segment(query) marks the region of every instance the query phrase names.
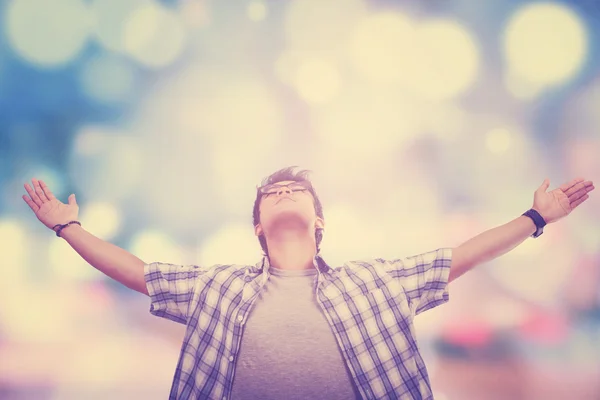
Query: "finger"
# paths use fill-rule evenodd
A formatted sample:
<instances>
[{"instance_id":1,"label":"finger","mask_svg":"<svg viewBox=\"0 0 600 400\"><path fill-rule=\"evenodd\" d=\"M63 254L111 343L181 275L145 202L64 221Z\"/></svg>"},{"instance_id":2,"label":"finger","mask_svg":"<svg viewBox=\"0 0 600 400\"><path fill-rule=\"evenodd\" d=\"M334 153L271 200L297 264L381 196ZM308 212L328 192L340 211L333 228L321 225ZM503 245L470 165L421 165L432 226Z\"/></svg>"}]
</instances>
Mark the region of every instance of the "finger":
<instances>
[{"instance_id":1,"label":"finger","mask_svg":"<svg viewBox=\"0 0 600 400\"><path fill-rule=\"evenodd\" d=\"M29 184L25 184L25 188L33 202L39 207L41 207L42 203L42 202L36 193L31 187Z\"/></svg>"},{"instance_id":2,"label":"finger","mask_svg":"<svg viewBox=\"0 0 600 400\"><path fill-rule=\"evenodd\" d=\"M569 200L571 204L583 197L587 195L585 190L580 190L570 196L569 199Z\"/></svg>"},{"instance_id":3,"label":"finger","mask_svg":"<svg viewBox=\"0 0 600 400\"><path fill-rule=\"evenodd\" d=\"M574 209L590 197L586 194L577 200L571 204L572 211Z\"/></svg>"},{"instance_id":4,"label":"finger","mask_svg":"<svg viewBox=\"0 0 600 400\"><path fill-rule=\"evenodd\" d=\"M565 192L580 182L584 181L583 180L583 178L576 178L571 181L564 184L559 187L563 192Z\"/></svg>"},{"instance_id":5,"label":"finger","mask_svg":"<svg viewBox=\"0 0 600 400\"><path fill-rule=\"evenodd\" d=\"M34 179L32 180L33 182L35 191L38 195L42 202L48 202L49 200L48 198L42 189L40 185L39 180Z\"/></svg>"},{"instance_id":6,"label":"finger","mask_svg":"<svg viewBox=\"0 0 600 400\"><path fill-rule=\"evenodd\" d=\"M32 210L32 211L37 212L38 209L39 211L39 206L36 205L27 195L23 195L22 197Z\"/></svg>"},{"instance_id":7,"label":"finger","mask_svg":"<svg viewBox=\"0 0 600 400\"><path fill-rule=\"evenodd\" d=\"M39 180L39 183L41 188L46 196L49 200L54 200L56 199L52 192L51 191L43 181Z\"/></svg>"},{"instance_id":8,"label":"finger","mask_svg":"<svg viewBox=\"0 0 600 400\"><path fill-rule=\"evenodd\" d=\"M575 195L576 198L580 197L579 193L585 194L588 190L587 189L593 185L591 181L587 181L585 182L581 182L575 185L566 191L565 193L570 199Z\"/></svg>"}]
</instances>

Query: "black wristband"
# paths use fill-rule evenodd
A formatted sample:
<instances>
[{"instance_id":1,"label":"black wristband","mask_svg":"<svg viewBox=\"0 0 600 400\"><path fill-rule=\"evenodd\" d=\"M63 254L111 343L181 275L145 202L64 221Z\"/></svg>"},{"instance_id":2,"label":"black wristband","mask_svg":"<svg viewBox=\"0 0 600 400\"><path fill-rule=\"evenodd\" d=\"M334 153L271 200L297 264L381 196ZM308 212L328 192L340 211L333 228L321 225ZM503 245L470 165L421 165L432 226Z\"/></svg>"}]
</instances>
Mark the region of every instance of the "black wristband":
<instances>
[{"instance_id":1,"label":"black wristband","mask_svg":"<svg viewBox=\"0 0 600 400\"><path fill-rule=\"evenodd\" d=\"M534 238L537 238L539 236L543 233L543 229L546 224L546 222L542 216L535 210L534 209L530 209L521 215L531 218L536 226L536 232L532 235L530 235Z\"/></svg>"},{"instance_id":2,"label":"black wristband","mask_svg":"<svg viewBox=\"0 0 600 400\"><path fill-rule=\"evenodd\" d=\"M56 236L61 238L60 233L65 227L66 227L72 224L77 224L81 226L81 223L78 221L70 221L69 223L62 225L59 224L54 226L53 229L57 227L61 227L56 231Z\"/></svg>"}]
</instances>

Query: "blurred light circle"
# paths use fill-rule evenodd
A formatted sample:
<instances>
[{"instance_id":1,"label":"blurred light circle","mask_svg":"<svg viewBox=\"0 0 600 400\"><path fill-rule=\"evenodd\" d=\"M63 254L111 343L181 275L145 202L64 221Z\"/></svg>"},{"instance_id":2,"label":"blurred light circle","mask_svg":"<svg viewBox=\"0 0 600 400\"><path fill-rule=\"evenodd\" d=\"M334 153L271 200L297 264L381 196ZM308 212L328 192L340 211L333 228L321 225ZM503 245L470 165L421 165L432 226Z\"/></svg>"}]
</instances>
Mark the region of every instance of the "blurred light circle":
<instances>
[{"instance_id":1,"label":"blurred light circle","mask_svg":"<svg viewBox=\"0 0 600 400\"><path fill-rule=\"evenodd\" d=\"M487 133L486 138L486 145L489 151L495 154L500 154L506 152L509 148L511 144L511 134L508 130L500 128L491 130Z\"/></svg>"},{"instance_id":2,"label":"blurred light circle","mask_svg":"<svg viewBox=\"0 0 600 400\"><path fill-rule=\"evenodd\" d=\"M132 238L128 247L130 252L143 260L147 263L158 262L177 264L184 264L184 249L176 244L174 240L169 236L161 232L150 229L137 232Z\"/></svg>"},{"instance_id":3,"label":"blurred light circle","mask_svg":"<svg viewBox=\"0 0 600 400\"><path fill-rule=\"evenodd\" d=\"M266 4L262 1L253 1L248 4L247 11L249 19L256 22L261 21L265 19L267 14L267 9Z\"/></svg>"},{"instance_id":4,"label":"blurred light circle","mask_svg":"<svg viewBox=\"0 0 600 400\"><path fill-rule=\"evenodd\" d=\"M138 8L134 11L127 22L125 29L125 49L132 58L144 65L153 68L159 68L171 64L183 51L186 35L183 25L177 14L157 4L152 3Z\"/></svg>"},{"instance_id":5,"label":"blurred light circle","mask_svg":"<svg viewBox=\"0 0 600 400\"><path fill-rule=\"evenodd\" d=\"M135 74L132 65L126 60L116 55L107 53L103 53L88 60L81 70L80 80L86 94L93 98L102 102L109 103L119 102L128 99L133 92L135 81Z\"/></svg>"},{"instance_id":6,"label":"blurred light circle","mask_svg":"<svg viewBox=\"0 0 600 400\"><path fill-rule=\"evenodd\" d=\"M365 3L360 0L330 0L326 1L316 0L295 0L288 3L284 18L286 42L291 49L318 53L342 50L355 23L365 12Z\"/></svg>"},{"instance_id":7,"label":"blurred light circle","mask_svg":"<svg viewBox=\"0 0 600 400\"><path fill-rule=\"evenodd\" d=\"M418 67L412 71L414 75L407 76L409 83L417 93L429 99L442 100L458 96L467 90L474 82L478 74L479 66L479 57L477 47L472 37L465 27L453 21L439 20L425 22L417 28L417 35L418 45L414 55L418 63Z\"/></svg>"},{"instance_id":8,"label":"blurred light circle","mask_svg":"<svg viewBox=\"0 0 600 400\"><path fill-rule=\"evenodd\" d=\"M359 90L352 93L353 88L349 88L345 95L341 96L318 115L315 121L320 144L331 152L340 153L347 152L354 155L360 154L362 158L371 159L380 158L389 153L395 151L409 143L420 133L420 129L423 111L417 102L410 98L404 97L399 92L388 93L366 90Z\"/></svg>"},{"instance_id":9,"label":"blurred light circle","mask_svg":"<svg viewBox=\"0 0 600 400\"><path fill-rule=\"evenodd\" d=\"M125 30L127 23L136 10L152 4L152 0L93 0L91 6L95 20L94 31L97 40L107 49L119 52L125 52Z\"/></svg>"},{"instance_id":10,"label":"blurred light circle","mask_svg":"<svg viewBox=\"0 0 600 400\"><path fill-rule=\"evenodd\" d=\"M228 224L212 234L209 238L205 240L198 250L198 258L203 266L209 266L217 264L229 264L252 265L258 262L262 257L262 250L258 239L254 234L252 224L240 223ZM235 252L230 251L235 246Z\"/></svg>"},{"instance_id":11,"label":"blurred light circle","mask_svg":"<svg viewBox=\"0 0 600 400\"><path fill-rule=\"evenodd\" d=\"M90 15L84 2L80 0L55 0L51 2L31 0L15 0L9 3L4 15L6 33L9 42L17 54L29 62L44 67L53 67L62 65L67 63L77 56L87 41L90 31Z\"/></svg>"},{"instance_id":12,"label":"blurred light circle","mask_svg":"<svg viewBox=\"0 0 600 400\"><path fill-rule=\"evenodd\" d=\"M121 214L112 204L104 202L91 202L82 207L80 217L80 221L91 231L98 237L102 238L104 240L110 240L117 234L121 224Z\"/></svg>"},{"instance_id":13,"label":"blurred light circle","mask_svg":"<svg viewBox=\"0 0 600 400\"><path fill-rule=\"evenodd\" d=\"M568 80L579 71L587 55L588 40L585 26L575 12L565 5L556 3L535 3L524 6L511 18L505 30L503 42L505 56L511 71L534 83L550 85L559 84Z\"/></svg>"},{"instance_id":14,"label":"blurred light circle","mask_svg":"<svg viewBox=\"0 0 600 400\"><path fill-rule=\"evenodd\" d=\"M415 28L409 18L399 13L384 12L367 16L357 23L352 36L350 48L351 56L358 70L374 82L389 83L407 81L416 68L414 64L415 44Z\"/></svg>"},{"instance_id":15,"label":"blurred light circle","mask_svg":"<svg viewBox=\"0 0 600 400\"><path fill-rule=\"evenodd\" d=\"M315 59L310 59L303 62L298 68L296 73L295 86L301 97L310 104L321 104L329 102L338 94L340 87L340 76L336 67L330 63L326 61Z\"/></svg>"},{"instance_id":16,"label":"blurred light circle","mask_svg":"<svg viewBox=\"0 0 600 400\"><path fill-rule=\"evenodd\" d=\"M58 241L51 241L48 248L47 267L50 271L52 278L58 281L80 281L85 282L90 281L101 281L106 277L103 273L89 265L78 253L73 251L72 247L64 240ZM82 225L87 228L83 222Z\"/></svg>"}]
</instances>

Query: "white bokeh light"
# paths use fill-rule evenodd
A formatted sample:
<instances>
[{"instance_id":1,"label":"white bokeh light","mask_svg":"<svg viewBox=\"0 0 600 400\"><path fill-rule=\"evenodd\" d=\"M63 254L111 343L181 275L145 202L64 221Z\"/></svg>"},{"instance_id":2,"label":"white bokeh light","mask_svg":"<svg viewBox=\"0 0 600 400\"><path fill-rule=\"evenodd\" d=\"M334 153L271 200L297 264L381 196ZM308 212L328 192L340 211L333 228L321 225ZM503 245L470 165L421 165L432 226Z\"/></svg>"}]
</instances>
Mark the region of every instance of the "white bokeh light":
<instances>
[{"instance_id":1,"label":"white bokeh light","mask_svg":"<svg viewBox=\"0 0 600 400\"><path fill-rule=\"evenodd\" d=\"M3 243L3 249L0 253L0 263L3 267L5 279L0 281L0 296L14 284L22 282L26 280L26 269L21 267L26 264L29 252L26 250L27 246L27 235L22 225L22 222L15 219L6 219L0 219L0 242Z\"/></svg>"},{"instance_id":2,"label":"white bokeh light","mask_svg":"<svg viewBox=\"0 0 600 400\"><path fill-rule=\"evenodd\" d=\"M353 204L340 202L326 205L325 226L321 248L321 252L325 260L332 265L340 265L347 261L381 256L384 244L384 230L375 229L376 223L360 208Z\"/></svg>"},{"instance_id":3,"label":"white bokeh light","mask_svg":"<svg viewBox=\"0 0 600 400\"><path fill-rule=\"evenodd\" d=\"M327 61L316 59L309 59L301 63L296 72L295 87L302 98L310 104L323 104L332 100L338 93L340 89L341 81L340 75L335 65Z\"/></svg>"},{"instance_id":4,"label":"white bokeh light","mask_svg":"<svg viewBox=\"0 0 600 400\"><path fill-rule=\"evenodd\" d=\"M85 224L87 230L94 233L94 235L106 241L110 241L119 231L121 224L121 213L112 204L101 202L90 202L85 204L85 207L81 207L80 212L80 220L82 224Z\"/></svg>"},{"instance_id":5,"label":"white bokeh light","mask_svg":"<svg viewBox=\"0 0 600 400\"><path fill-rule=\"evenodd\" d=\"M150 3L134 10L127 22L125 28L125 50L131 57L145 66L152 68L164 67L174 62L180 55L185 47L186 39L186 34L182 20L178 14L154 3Z\"/></svg>"},{"instance_id":6,"label":"white bokeh light","mask_svg":"<svg viewBox=\"0 0 600 400\"><path fill-rule=\"evenodd\" d=\"M260 1L254 0L249 3L247 7L247 13L250 20L257 22L264 20L266 18L268 10L266 5L264 1Z\"/></svg>"},{"instance_id":7,"label":"white bokeh light","mask_svg":"<svg viewBox=\"0 0 600 400\"><path fill-rule=\"evenodd\" d=\"M132 15L134 15L135 11L152 4L152 0L130 0L126 1L118 0L93 0L91 4L91 8L93 12L95 24L94 25L94 33L97 40L107 49L118 52L125 52L125 29L128 22Z\"/></svg>"},{"instance_id":8,"label":"white bokeh light","mask_svg":"<svg viewBox=\"0 0 600 400\"><path fill-rule=\"evenodd\" d=\"M509 149L511 144L511 133L506 129L501 128L497 128L490 131L486 134L486 146L490 152L497 154L503 153Z\"/></svg>"},{"instance_id":9,"label":"white bokeh light","mask_svg":"<svg viewBox=\"0 0 600 400\"><path fill-rule=\"evenodd\" d=\"M74 59L83 48L87 41L91 30L91 23L90 14L86 5L82 0L57 0L50 2L31 0L15 0L8 3L4 16L4 22L8 41L17 54L29 62L45 67L54 67L63 65Z\"/></svg>"},{"instance_id":10,"label":"white bokeh light","mask_svg":"<svg viewBox=\"0 0 600 400\"><path fill-rule=\"evenodd\" d=\"M528 4L517 11L512 17L507 25L503 39L504 51L509 70L513 73L530 82L543 85L554 85L562 83L573 77L581 68L587 56L588 39L585 26L577 14L566 5L552 2Z\"/></svg>"},{"instance_id":11,"label":"white bokeh light","mask_svg":"<svg viewBox=\"0 0 600 400\"><path fill-rule=\"evenodd\" d=\"M414 23L405 15L397 12L381 12L366 16L357 23L351 37L350 54L358 70L374 82L386 83L407 82L416 70L414 55L416 51L416 35Z\"/></svg>"},{"instance_id":12,"label":"white bokeh light","mask_svg":"<svg viewBox=\"0 0 600 400\"><path fill-rule=\"evenodd\" d=\"M49 242L48 253L48 268L51 272L53 279L60 281L80 281L84 282L89 281L96 281L104 279L106 276L86 262L65 240L57 240ZM82 226L86 227L82 221Z\"/></svg>"},{"instance_id":13,"label":"white bokeh light","mask_svg":"<svg viewBox=\"0 0 600 400\"><path fill-rule=\"evenodd\" d=\"M202 243L198 251L198 258L200 263L205 266L211 266L217 264L228 264L253 265L262 259L262 250L258 239L255 235L251 223L234 223L222 226Z\"/></svg>"},{"instance_id":14,"label":"white bokeh light","mask_svg":"<svg viewBox=\"0 0 600 400\"><path fill-rule=\"evenodd\" d=\"M186 264L185 259L185 249L181 246L177 245L173 239L166 234L156 230L150 229L138 232L132 237L128 247L131 253L135 255L147 263L158 262L176 264L182 265Z\"/></svg>"}]
</instances>

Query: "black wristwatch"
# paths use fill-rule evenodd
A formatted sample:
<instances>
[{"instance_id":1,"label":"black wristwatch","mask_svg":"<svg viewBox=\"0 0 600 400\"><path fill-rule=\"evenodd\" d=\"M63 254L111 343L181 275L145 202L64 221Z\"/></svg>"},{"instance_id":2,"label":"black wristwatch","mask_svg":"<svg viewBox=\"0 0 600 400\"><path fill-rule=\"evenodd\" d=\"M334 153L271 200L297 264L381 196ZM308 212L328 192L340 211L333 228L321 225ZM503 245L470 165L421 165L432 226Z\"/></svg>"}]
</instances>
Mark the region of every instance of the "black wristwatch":
<instances>
[{"instance_id":1,"label":"black wristwatch","mask_svg":"<svg viewBox=\"0 0 600 400\"><path fill-rule=\"evenodd\" d=\"M531 218L534 222L537 228L536 232L535 233L531 235L531 237L536 238L540 236L543 232L543 229L546 224L546 222L543 218L537 211L533 209L530 209L521 215Z\"/></svg>"}]
</instances>

